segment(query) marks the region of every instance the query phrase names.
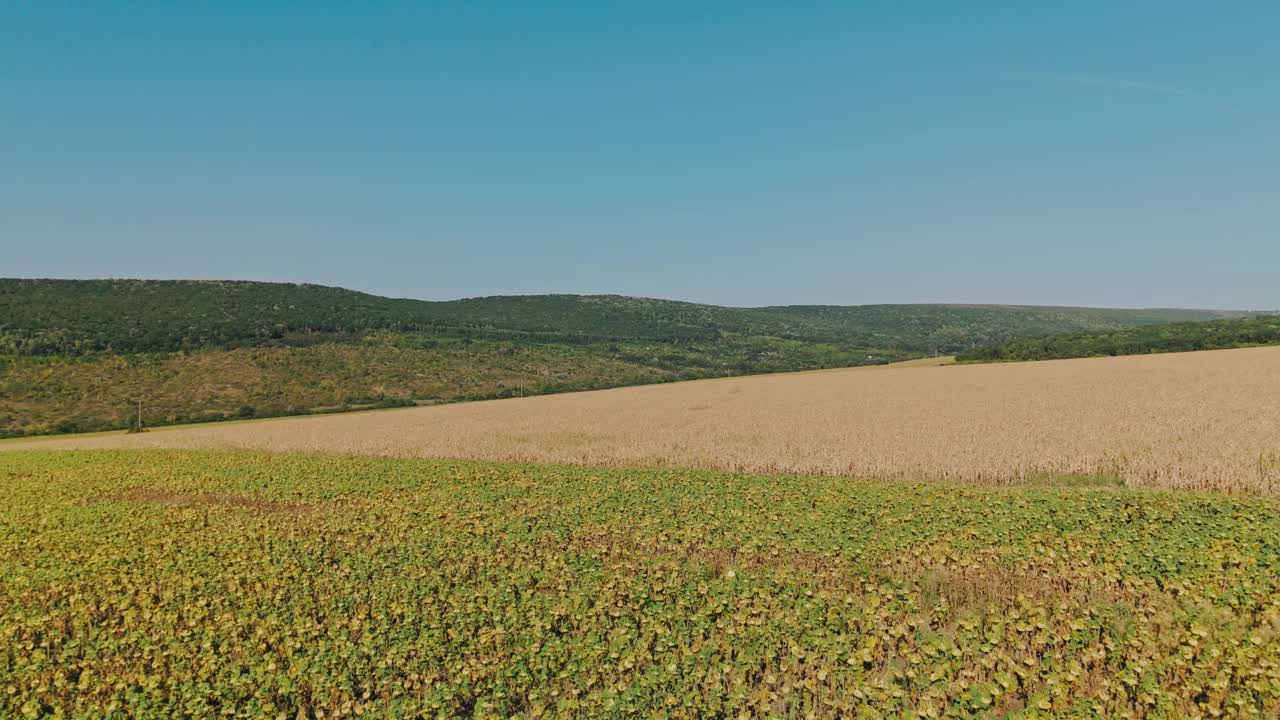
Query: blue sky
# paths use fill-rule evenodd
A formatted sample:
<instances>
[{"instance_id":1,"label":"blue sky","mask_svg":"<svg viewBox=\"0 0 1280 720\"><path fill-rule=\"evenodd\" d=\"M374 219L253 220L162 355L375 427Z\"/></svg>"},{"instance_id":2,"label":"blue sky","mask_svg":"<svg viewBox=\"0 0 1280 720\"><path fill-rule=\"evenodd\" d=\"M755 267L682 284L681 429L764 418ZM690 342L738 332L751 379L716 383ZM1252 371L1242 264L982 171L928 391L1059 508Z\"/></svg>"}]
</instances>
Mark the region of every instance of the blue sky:
<instances>
[{"instance_id":1,"label":"blue sky","mask_svg":"<svg viewBox=\"0 0 1280 720\"><path fill-rule=\"evenodd\" d=\"M612 292L740 305L951 301L1138 306L1280 308L1280 42L1280 2L974 2L324 3L68 3L51 1L0 5L0 276L234 278L317 282L421 299L540 292Z\"/></svg>"}]
</instances>

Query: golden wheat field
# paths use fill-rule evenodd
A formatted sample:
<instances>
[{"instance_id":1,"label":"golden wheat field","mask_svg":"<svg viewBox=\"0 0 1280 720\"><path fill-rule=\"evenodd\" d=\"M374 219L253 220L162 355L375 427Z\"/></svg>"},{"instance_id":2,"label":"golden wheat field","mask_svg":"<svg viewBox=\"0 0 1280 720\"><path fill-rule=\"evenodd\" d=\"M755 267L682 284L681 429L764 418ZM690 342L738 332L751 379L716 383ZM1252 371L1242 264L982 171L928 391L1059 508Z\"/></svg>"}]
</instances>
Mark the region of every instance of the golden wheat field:
<instances>
[{"instance_id":1,"label":"golden wheat field","mask_svg":"<svg viewBox=\"0 0 1280 720\"><path fill-rule=\"evenodd\" d=\"M1014 364L898 368L882 367L735 378L370 413L216 425L138 435L115 435L39 441L40 448L221 447L608 465L669 466L763 472L785 471L893 479L1009 482L1045 476L1102 476L1137 486L1280 494L1280 347Z\"/></svg>"}]
</instances>

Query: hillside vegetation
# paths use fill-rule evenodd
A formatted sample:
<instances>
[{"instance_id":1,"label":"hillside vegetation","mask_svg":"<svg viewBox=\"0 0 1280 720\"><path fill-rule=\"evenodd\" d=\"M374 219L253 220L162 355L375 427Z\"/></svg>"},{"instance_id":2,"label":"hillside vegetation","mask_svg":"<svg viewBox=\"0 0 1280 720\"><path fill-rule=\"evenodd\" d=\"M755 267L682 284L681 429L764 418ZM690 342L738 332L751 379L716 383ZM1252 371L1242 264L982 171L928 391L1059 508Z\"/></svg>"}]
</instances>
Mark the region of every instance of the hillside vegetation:
<instances>
[{"instance_id":1,"label":"hillside vegetation","mask_svg":"<svg viewBox=\"0 0 1280 720\"><path fill-rule=\"evenodd\" d=\"M1258 317L1200 322L1169 323L1110 330L1013 339L960 352L956 360L976 362L1062 359L1239 348L1280 343L1280 315L1267 315Z\"/></svg>"},{"instance_id":2,"label":"hillside vegetation","mask_svg":"<svg viewBox=\"0 0 1280 720\"><path fill-rule=\"evenodd\" d=\"M0 688L0 717L160 718L227 715L262 717L1067 718L1279 717L1280 707L1280 505L1273 499L1045 486L1001 488L919 483L883 484L804 476L757 476L673 470L605 469L245 453L19 453L6 457L0 485Z\"/></svg>"},{"instance_id":3,"label":"hillside vegetation","mask_svg":"<svg viewBox=\"0 0 1280 720\"><path fill-rule=\"evenodd\" d=\"M442 302L387 298L325 286L229 281L55 280L0 280L0 436L122 428L131 423L136 401L142 399L147 423L162 424L510 396L719 376L883 363L1041 334L1115 329L1174 320L1207 320L1236 314L1210 311L943 305L805 306L737 308L631 297L555 295L480 298Z\"/></svg>"},{"instance_id":4,"label":"hillside vegetation","mask_svg":"<svg viewBox=\"0 0 1280 720\"><path fill-rule=\"evenodd\" d=\"M1206 320L1239 314L1215 311L952 305L798 306L732 308L675 301L615 296L550 295L492 297L440 302L385 298L333 287L251 282L101 280L0 280L0 352L33 355L95 352L159 352L263 344L307 344L318 336L357 335L379 329L470 337L492 335L536 341L565 341L635 339L667 341L715 340L729 334L833 342L910 351L959 351L976 344L1032 335L1106 329L1179 320Z\"/></svg>"},{"instance_id":5,"label":"hillside vegetation","mask_svg":"<svg viewBox=\"0 0 1280 720\"><path fill-rule=\"evenodd\" d=\"M912 481L934 479L959 484L1016 483L1043 476L1086 478L1137 487L1280 495L1280 454L1275 434L1280 415L1280 347L1038 363L978 364L931 368L870 367L813 373L789 373L530 398L517 402L455 404L357 416L345 415L243 424L214 424L172 432L50 438L29 443L42 448L247 448L276 451L308 451L630 467L678 467L757 472L787 472ZM24 443L4 442L0 450L22 449Z\"/></svg>"},{"instance_id":6,"label":"hillside vegetation","mask_svg":"<svg viewBox=\"0 0 1280 720\"><path fill-rule=\"evenodd\" d=\"M322 342L299 346L253 346L222 350L119 354L100 352L77 356L0 356L0 435L7 429L10 435L92 431L124 427L131 421L135 397L144 399L144 420L153 425L301 414L519 396L808 368L852 366L906 357L890 350L869 358L866 349L771 338L735 338L714 342L525 343L502 340L443 338L383 331L352 342Z\"/></svg>"}]
</instances>

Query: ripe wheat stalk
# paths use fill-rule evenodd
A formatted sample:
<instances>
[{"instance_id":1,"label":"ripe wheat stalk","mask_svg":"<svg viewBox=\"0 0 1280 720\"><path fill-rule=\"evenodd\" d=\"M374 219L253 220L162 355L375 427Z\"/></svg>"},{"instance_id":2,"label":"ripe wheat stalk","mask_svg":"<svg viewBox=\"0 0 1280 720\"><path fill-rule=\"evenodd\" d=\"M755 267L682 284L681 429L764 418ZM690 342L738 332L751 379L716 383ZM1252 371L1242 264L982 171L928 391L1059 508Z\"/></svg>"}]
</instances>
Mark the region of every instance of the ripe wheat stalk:
<instances>
[{"instance_id":1,"label":"ripe wheat stalk","mask_svg":"<svg viewBox=\"0 0 1280 720\"><path fill-rule=\"evenodd\" d=\"M794 472L912 480L938 479L959 482L1016 482L1043 476L1080 475L1113 477L1132 486L1280 494L1280 347L1222 351L1031 363L922 368L868 368L736 378L350 415L286 419L135 435L40 441L39 447L239 447L280 450L608 465L671 466L757 472Z\"/></svg>"}]
</instances>

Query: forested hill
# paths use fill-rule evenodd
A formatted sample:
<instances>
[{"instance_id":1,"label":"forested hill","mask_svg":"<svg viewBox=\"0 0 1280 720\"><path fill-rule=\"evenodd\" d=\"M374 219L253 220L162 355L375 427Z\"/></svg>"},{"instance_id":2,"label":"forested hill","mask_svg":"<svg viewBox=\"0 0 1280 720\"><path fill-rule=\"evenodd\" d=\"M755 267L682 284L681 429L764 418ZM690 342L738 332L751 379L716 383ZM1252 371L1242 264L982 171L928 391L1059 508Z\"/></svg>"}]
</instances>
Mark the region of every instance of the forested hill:
<instances>
[{"instance_id":1,"label":"forested hill","mask_svg":"<svg viewBox=\"0 0 1280 720\"><path fill-rule=\"evenodd\" d=\"M73 355L104 351L130 353L272 345L300 345L380 330L549 342L605 340L714 341L728 335L774 337L789 340L830 342L911 352L952 352L1026 336L1113 329L1145 324L1232 317L1240 314L1194 310L1135 310L1047 307L952 305L798 306L738 308L632 297L555 295L489 297L439 302L388 298L337 288L315 285L230 281L54 280L0 279L0 353L20 355Z\"/></svg>"},{"instance_id":2,"label":"forested hill","mask_svg":"<svg viewBox=\"0 0 1280 720\"><path fill-rule=\"evenodd\" d=\"M1256 317L1202 322L1187 322L1160 324L1106 331L1022 338L976 348L959 354L957 360L979 362L1059 359L1224 349L1273 344L1280 344L1280 315L1264 315Z\"/></svg>"},{"instance_id":3,"label":"forested hill","mask_svg":"<svg viewBox=\"0 0 1280 720\"><path fill-rule=\"evenodd\" d=\"M807 306L740 308L617 296L548 295L480 298L442 302L388 298L325 286L248 282L97 280L0 280L0 436L117 429L133 424L138 401L143 401L146 424L168 424L504 397L723 376L877 364L1044 334L1118 329L1173 320L1208 320L1225 314L1207 311L941 305Z\"/></svg>"}]
</instances>

